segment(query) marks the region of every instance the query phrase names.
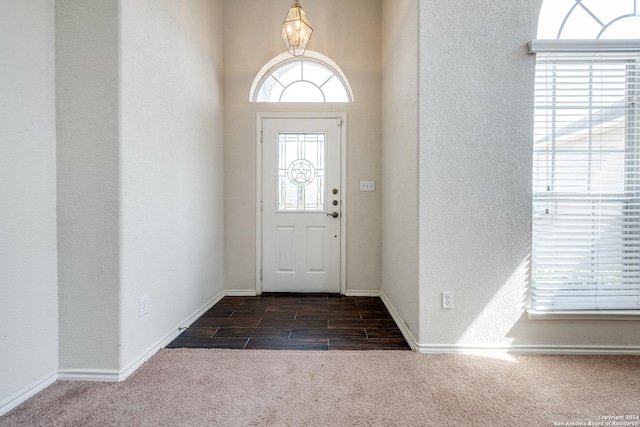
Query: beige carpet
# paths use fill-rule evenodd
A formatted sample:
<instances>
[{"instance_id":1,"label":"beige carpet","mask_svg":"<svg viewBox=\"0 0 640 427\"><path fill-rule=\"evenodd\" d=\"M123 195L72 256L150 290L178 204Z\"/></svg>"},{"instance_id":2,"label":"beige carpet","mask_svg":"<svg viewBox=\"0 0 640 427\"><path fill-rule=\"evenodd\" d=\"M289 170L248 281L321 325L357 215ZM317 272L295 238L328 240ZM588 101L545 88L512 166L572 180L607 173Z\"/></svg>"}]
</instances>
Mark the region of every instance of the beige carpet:
<instances>
[{"instance_id":1,"label":"beige carpet","mask_svg":"<svg viewBox=\"0 0 640 427\"><path fill-rule=\"evenodd\" d=\"M500 358L454 355L421 355L410 351L338 352L181 349L162 350L123 383L58 382L0 419L0 426L311 426L552 426L564 422L583 423L605 421L602 417L640 414L640 357L548 356L507 356Z\"/></svg>"}]
</instances>

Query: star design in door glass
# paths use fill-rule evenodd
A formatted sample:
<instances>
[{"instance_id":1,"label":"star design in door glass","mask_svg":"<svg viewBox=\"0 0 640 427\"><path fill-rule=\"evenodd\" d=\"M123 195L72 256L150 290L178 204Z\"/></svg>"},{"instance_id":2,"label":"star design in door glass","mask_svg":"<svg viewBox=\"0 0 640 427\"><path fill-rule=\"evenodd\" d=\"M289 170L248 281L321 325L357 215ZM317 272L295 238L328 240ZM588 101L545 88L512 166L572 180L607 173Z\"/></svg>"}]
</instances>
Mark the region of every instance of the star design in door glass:
<instances>
[{"instance_id":1,"label":"star design in door glass","mask_svg":"<svg viewBox=\"0 0 640 427\"><path fill-rule=\"evenodd\" d=\"M302 187L309 185L313 180L315 176L315 169L312 163L307 160L303 159L297 159L290 164L288 168L288 178L294 185Z\"/></svg>"}]
</instances>

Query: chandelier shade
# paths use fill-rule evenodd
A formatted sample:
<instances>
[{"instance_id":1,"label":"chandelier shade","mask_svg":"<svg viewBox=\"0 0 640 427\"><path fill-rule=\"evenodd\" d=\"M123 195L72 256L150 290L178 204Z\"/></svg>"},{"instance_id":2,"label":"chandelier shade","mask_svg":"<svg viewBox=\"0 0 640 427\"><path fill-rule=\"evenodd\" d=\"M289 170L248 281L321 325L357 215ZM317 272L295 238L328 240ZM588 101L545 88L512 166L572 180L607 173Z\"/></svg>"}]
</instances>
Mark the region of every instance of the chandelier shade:
<instances>
[{"instance_id":1,"label":"chandelier shade","mask_svg":"<svg viewBox=\"0 0 640 427\"><path fill-rule=\"evenodd\" d=\"M305 51L312 34L313 30L306 14L302 9L298 1L299 0L294 0L294 2L286 16L283 23L281 35L287 49L293 56L299 56L303 55Z\"/></svg>"}]
</instances>

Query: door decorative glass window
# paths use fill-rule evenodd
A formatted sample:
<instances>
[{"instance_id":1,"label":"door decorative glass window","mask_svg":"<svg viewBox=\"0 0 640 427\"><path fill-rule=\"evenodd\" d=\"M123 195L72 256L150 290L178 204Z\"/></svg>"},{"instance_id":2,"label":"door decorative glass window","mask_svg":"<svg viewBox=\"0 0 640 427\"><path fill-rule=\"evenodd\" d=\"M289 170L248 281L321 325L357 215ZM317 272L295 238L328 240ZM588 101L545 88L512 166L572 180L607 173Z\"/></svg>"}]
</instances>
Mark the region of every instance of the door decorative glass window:
<instances>
[{"instance_id":1,"label":"door decorative glass window","mask_svg":"<svg viewBox=\"0 0 640 427\"><path fill-rule=\"evenodd\" d=\"M322 133L278 133L278 179L278 212L325 211L325 157L326 149L325 145L326 135Z\"/></svg>"}]
</instances>

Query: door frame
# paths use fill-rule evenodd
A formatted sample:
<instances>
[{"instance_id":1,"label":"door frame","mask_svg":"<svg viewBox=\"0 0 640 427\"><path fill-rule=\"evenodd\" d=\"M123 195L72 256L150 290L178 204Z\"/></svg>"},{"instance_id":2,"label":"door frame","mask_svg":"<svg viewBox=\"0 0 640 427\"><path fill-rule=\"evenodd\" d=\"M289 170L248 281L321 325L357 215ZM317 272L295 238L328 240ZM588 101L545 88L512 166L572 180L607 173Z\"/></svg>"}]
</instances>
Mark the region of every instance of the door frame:
<instances>
[{"instance_id":1,"label":"door frame","mask_svg":"<svg viewBox=\"0 0 640 427\"><path fill-rule=\"evenodd\" d=\"M340 162L341 210L340 225L341 229L340 236L340 294L346 295L346 241L347 231L346 227L347 221L347 137L347 117L346 112L304 113L264 113L257 113L256 130L256 243L256 272L255 279L257 296L262 294L262 230L263 184L262 174L263 170L262 123L263 119L275 118L280 119L335 119L341 121L340 130L340 154L341 158Z\"/></svg>"}]
</instances>

